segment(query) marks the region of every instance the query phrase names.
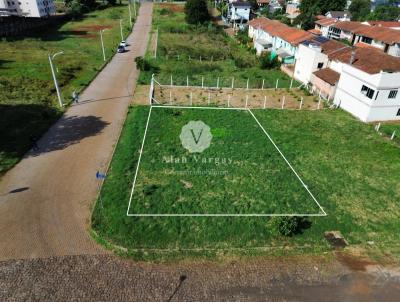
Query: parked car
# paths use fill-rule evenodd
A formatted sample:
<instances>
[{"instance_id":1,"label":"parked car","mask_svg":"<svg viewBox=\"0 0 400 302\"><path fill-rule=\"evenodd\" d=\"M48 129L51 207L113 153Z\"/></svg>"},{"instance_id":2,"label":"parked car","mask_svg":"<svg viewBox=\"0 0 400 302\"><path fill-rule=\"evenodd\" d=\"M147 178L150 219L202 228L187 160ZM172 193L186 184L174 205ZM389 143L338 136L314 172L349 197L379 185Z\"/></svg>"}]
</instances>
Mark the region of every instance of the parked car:
<instances>
[{"instance_id":1,"label":"parked car","mask_svg":"<svg viewBox=\"0 0 400 302\"><path fill-rule=\"evenodd\" d=\"M125 51L125 47L121 45L119 45L117 49L117 53L124 53Z\"/></svg>"},{"instance_id":2,"label":"parked car","mask_svg":"<svg viewBox=\"0 0 400 302\"><path fill-rule=\"evenodd\" d=\"M124 40L122 41L121 41L119 45L125 47L129 46L128 45L126 41Z\"/></svg>"}]
</instances>

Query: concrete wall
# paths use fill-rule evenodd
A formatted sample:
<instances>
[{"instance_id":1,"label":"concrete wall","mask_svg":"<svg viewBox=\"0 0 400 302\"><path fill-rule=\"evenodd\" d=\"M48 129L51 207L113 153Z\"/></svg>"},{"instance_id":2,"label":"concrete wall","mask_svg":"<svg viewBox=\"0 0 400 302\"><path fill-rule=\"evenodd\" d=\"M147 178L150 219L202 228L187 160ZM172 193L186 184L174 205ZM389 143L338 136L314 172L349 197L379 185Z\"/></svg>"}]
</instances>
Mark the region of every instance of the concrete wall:
<instances>
[{"instance_id":1,"label":"concrete wall","mask_svg":"<svg viewBox=\"0 0 400 302\"><path fill-rule=\"evenodd\" d=\"M326 99L332 99L335 94L336 88L336 86L332 86L328 83L319 78L314 75L312 75L312 84L313 82L312 90L316 92L316 94L322 93L321 94L321 96Z\"/></svg>"},{"instance_id":2,"label":"concrete wall","mask_svg":"<svg viewBox=\"0 0 400 302\"><path fill-rule=\"evenodd\" d=\"M294 75L295 79L305 84L311 82L312 78L312 73L317 70L318 63L324 63L322 68L327 67L328 61L328 57L324 54L323 54L317 49L311 48L300 43L298 50L297 58L295 68Z\"/></svg>"}]
</instances>

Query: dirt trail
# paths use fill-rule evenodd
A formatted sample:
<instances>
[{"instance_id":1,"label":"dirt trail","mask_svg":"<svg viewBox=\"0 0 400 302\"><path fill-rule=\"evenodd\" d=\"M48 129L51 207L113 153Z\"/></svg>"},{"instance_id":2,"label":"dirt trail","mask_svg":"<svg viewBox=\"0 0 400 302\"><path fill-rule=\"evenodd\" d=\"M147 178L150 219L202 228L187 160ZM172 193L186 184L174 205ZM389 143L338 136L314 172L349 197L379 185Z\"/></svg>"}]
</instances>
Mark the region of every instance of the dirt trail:
<instances>
[{"instance_id":1,"label":"dirt trail","mask_svg":"<svg viewBox=\"0 0 400 302\"><path fill-rule=\"evenodd\" d=\"M105 171L124 121L127 108L131 100L138 73L135 67L134 58L145 53L152 19L152 2L143 2L139 12L139 16L132 33L127 39L130 46L125 54L117 54L80 97L80 103L70 108L64 116L54 125L49 130L38 143L39 150L29 152L20 163L3 177L0 183L0 260L45 257L62 255L95 254L104 252L90 237L87 230L89 224L90 210L98 190L98 182L95 177L96 171Z\"/></svg>"}]
</instances>

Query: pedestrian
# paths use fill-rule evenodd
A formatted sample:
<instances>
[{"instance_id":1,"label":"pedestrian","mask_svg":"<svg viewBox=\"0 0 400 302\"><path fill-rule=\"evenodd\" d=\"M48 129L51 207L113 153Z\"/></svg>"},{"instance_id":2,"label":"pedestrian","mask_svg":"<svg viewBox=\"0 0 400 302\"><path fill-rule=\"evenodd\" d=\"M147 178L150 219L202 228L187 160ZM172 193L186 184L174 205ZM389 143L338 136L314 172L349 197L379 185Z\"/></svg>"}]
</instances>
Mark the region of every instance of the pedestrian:
<instances>
[{"instance_id":1,"label":"pedestrian","mask_svg":"<svg viewBox=\"0 0 400 302\"><path fill-rule=\"evenodd\" d=\"M31 134L30 139L32 146L33 151L35 151L39 150L39 147L37 143L37 138L32 135Z\"/></svg>"},{"instance_id":2,"label":"pedestrian","mask_svg":"<svg viewBox=\"0 0 400 302\"><path fill-rule=\"evenodd\" d=\"M79 98L78 93L74 90L72 94L73 101L77 104L78 104L79 100Z\"/></svg>"}]
</instances>

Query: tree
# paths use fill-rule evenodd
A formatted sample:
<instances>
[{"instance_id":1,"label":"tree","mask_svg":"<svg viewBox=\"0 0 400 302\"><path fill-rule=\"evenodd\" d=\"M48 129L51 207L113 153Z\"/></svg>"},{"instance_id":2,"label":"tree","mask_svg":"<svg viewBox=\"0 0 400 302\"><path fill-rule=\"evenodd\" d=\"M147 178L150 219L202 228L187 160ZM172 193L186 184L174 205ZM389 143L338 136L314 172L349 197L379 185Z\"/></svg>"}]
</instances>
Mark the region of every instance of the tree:
<instances>
[{"instance_id":1,"label":"tree","mask_svg":"<svg viewBox=\"0 0 400 302\"><path fill-rule=\"evenodd\" d=\"M187 23L192 24L203 24L209 21L210 19L210 15L208 9L206 0L188 0L185 5L185 9L186 19Z\"/></svg>"},{"instance_id":2,"label":"tree","mask_svg":"<svg viewBox=\"0 0 400 302\"><path fill-rule=\"evenodd\" d=\"M368 20L372 20L391 21L397 21L400 15L400 8L390 5L381 5L376 7L374 11L367 16Z\"/></svg>"},{"instance_id":3,"label":"tree","mask_svg":"<svg viewBox=\"0 0 400 302\"><path fill-rule=\"evenodd\" d=\"M371 3L370 0L353 0L350 6L349 7L349 12L350 12L352 16L352 20L357 21L364 21L370 12L371 7Z\"/></svg>"},{"instance_id":4,"label":"tree","mask_svg":"<svg viewBox=\"0 0 400 302\"><path fill-rule=\"evenodd\" d=\"M302 0L299 7L301 13L298 17L296 21L297 24L301 24L304 29L309 29L314 27L315 16L320 14L324 14L329 11L340 11L344 10L347 0L334 0L336 1L328 0Z\"/></svg>"}]
</instances>

